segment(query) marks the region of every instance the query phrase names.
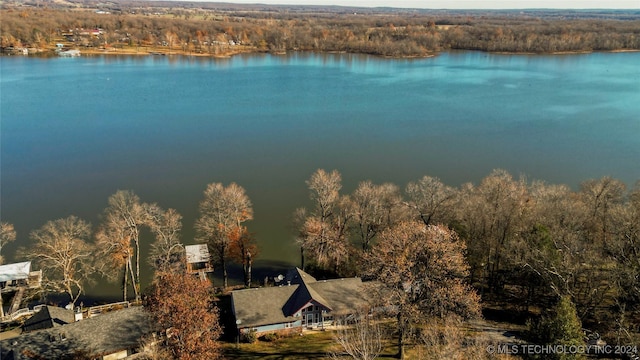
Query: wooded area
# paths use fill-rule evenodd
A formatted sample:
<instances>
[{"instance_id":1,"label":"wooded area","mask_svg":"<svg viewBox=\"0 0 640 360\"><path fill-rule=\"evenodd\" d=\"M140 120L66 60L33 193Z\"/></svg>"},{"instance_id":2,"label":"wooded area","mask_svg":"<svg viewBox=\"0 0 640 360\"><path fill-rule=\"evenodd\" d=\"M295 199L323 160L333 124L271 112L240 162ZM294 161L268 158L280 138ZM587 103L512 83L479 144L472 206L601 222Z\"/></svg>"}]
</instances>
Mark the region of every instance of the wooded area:
<instances>
[{"instance_id":1,"label":"wooded area","mask_svg":"<svg viewBox=\"0 0 640 360\"><path fill-rule=\"evenodd\" d=\"M450 338L447 332L460 331L458 321L483 315L529 324L529 342L545 344L583 344L582 327L599 333L611 344L637 344L640 340L640 181L630 189L621 181L608 177L585 181L579 189L516 177L497 169L477 184L467 183L455 189L428 175L404 186L362 181L352 193L344 194L340 172L318 170L307 180L312 206L293 211L296 245L300 250L302 269L326 278L358 276L381 284L384 294L377 306L394 309L394 335L400 355L410 338L428 345L463 348L460 334ZM0 46L5 53L23 47L49 54L59 45L96 53L147 54L151 53L225 56L242 52L283 53L293 51L347 52L396 57L427 56L452 49L518 53L542 53L640 50L640 11L445 11L213 4L158 2L89 3L91 2L4 2L0 11ZM167 349L173 357L189 358L195 347L218 356L218 311L211 305L212 289L184 275L184 248L181 241L182 217L176 211L143 201L131 191L117 191L108 200L97 228L74 216L48 222L30 234L33 245L19 250L18 258L31 260L44 270L43 291L62 294L73 304L97 275L122 284L123 298L143 299L140 268L148 265L155 269L155 284L147 290L148 304L159 325L175 331ZM244 287L252 287L252 263L259 252L260 234L251 234L245 223L253 219L252 202L239 184L210 183L204 191L195 227L197 242L206 244L223 276L222 289L228 288L226 267L230 261L242 266ZM17 238L14 227L4 219L0 226L0 249ZM186 289L197 303L180 303L178 294ZM217 325L200 331L194 317ZM380 332L366 321L362 331ZM140 236L141 230L153 235L153 241ZM179 332L198 334L194 337L178 336ZM346 350L354 341L343 343Z\"/></svg>"},{"instance_id":2,"label":"wooded area","mask_svg":"<svg viewBox=\"0 0 640 360\"><path fill-rule=\"evenodd\" d=\"M306 267L337 273L342 276L364 273L362 265L376 248L390 246L389 231L396 231L400 223L417 221L426 226L440 224L452 228L465 243L466 260L470 266L467 279L479 292L485 302L501 304L524 316L531 311L549 308L559 296L570 296L577 306L579 316L588 325L597 325L602 333L610 332L623 333L632 329L637 332L640 320L640 182L628 193L624 183L608 177L584 182L577 193L566 186L514 178L506 171L496 170L476 185L469 183L457 188L449 187L436 178L427 176L406 186L404 194L395 184L373 184L368 181L362 182L352 194L340 194L341 178L339 173L319 170L307 181L315 208L295 210L298 239Z\"/></svg>"},{"instance_id":3,"label":"wooded area","mask_svg":"<svg viewBox=\"0 0 640 360\"><path fill-rule=\"evenodd\" d=\"M631 11L467 11L376 9L332 7L303 7L157 2L123 2L110 5L68 2L64 5L42 2L32 3L8 3L2 4L0 32L2 49L30 48L35 50L52 49L59 44L89 52L140 53L158 52L222 56L243 52L271 52L280 53L294 51L345 52L397 57L428 56L444 50L457 49L518 53L541 53L640 50L640 13Z\"/></svg>"},{"instance_id":4,"label":"wooded area","mask_svg":"<svg viewBox=\"0 0 640 360\"><path fill-rule=\"evenodd\" d=\"M398 349L402 350L408 335L439 319L475 318L483 308L485 316L500 315L516 322L530 321L531 340L550 343L567 334L550 329L565 329L554 314L562 312L569 323L600 333L610 344L632 344L637 342L640 331L640 180L630 191L621 181L608 177L585 181L577 192L566 186L514 178L505 170L495 170L478 184L467 183L455 189L435 178L427 176L408 184L403 191L396 185L362 181L351 194L343 194L340 172L319 169L307 180L313 207L294 211L294 229L306 271L328 278L357 276L380 283L385 295L372 296L383 301L377 305L396 309ZM159 275L184 273L183 247L180 241L181 217L173 209L163 210L154 204L144 203L131 191L118 191L110 197L99 227L93 233L88 223L73 216L49 222L31 234L33 245L20 251L19 258L33 260L46 271L44 291L66 294L73 304L94 273L122 282L125 300L127 289L133 289L135 298L140 299L139 260L146 257ZM196 226L199 242L208 244L217 264L224 268L228 259L244 266L246 286L250 286L251 253L255 254L259 243L243 224L253 217L252 204L241 185L212 183L205 189ZM155 238L149 254L140 254L141 228L149 229ZM2 244L15 240L16 234L11 223L2 224Z\"/></svg>"}]
</instances>

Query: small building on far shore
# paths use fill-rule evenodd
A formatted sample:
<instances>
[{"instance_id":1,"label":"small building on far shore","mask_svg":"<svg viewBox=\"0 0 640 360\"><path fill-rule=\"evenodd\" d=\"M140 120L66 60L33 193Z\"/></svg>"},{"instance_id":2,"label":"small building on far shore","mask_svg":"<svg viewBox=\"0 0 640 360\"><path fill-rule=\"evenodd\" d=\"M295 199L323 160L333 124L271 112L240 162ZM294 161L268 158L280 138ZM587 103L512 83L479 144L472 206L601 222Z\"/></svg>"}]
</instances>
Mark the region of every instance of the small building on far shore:
<instances>
[{"instance_id":1,"label":"small building on far shore","mask_svg":"<svg viewBox=\"0 0 640 360\"><path fill-rule=\"evenodd\" d=\"M0 53L8 55L28 55L29 53L29 49L24 47L17 47L7 46L9 47L4 47L0 48Z\"/></svg>"}]
</instances>

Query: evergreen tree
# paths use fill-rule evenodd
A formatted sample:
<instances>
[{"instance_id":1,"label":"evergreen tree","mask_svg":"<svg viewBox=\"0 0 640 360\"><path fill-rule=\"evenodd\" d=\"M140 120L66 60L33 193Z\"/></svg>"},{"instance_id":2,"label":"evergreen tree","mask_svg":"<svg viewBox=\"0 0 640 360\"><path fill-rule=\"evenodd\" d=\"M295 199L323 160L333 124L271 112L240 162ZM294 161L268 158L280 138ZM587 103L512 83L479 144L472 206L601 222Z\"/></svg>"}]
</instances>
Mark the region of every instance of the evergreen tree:
<instances>
[{"instance_id":1,"label":"evergreen tree","mask_svg":"<svg viewBox=\"0 0 640 360\"><path fill-rule=\"evenodd\" d=\"M565 295L561 297L559 301L551 312L537 321L530 324L530 336L532 341L546 345L552 345L563 346L563 350L568 350L554 354L544 354L544 359L572 360L585 359L585 355L580 353L573 353L572 349L580 349L580 347L585 345L581 322L577 314L576 308L570 297Z\"/></svg>"}]
</instances>

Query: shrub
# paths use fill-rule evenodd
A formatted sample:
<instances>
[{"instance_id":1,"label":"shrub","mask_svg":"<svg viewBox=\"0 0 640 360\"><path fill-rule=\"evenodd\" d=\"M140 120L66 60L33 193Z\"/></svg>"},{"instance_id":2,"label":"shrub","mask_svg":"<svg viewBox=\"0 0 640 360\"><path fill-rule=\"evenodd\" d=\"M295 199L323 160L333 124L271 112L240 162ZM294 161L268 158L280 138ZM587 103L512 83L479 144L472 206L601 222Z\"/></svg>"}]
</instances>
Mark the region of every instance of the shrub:
<instances>
[{"instance_id":1,"label":"shrub","mask_svg":"<svg viewBox=\"0 0 640 360\"><path fill-rule=\"evenodd\" d=\"M268 333L264 335L260 338L260 339L267 342L273 342L279 339L280 339L280 335L277 333Z\"/></svg>"},{"instance_id":2,"label":"shrub","mask_svg":"<svg viewBox=\"0 0 640 360\"><path fill-rule=\"evenodd\" d=\"M252 329L246 332L243 332L241 335L241 341L245 343L254 343L258 340L257 339L256 331Z\"/></svg>"}]
</instances>

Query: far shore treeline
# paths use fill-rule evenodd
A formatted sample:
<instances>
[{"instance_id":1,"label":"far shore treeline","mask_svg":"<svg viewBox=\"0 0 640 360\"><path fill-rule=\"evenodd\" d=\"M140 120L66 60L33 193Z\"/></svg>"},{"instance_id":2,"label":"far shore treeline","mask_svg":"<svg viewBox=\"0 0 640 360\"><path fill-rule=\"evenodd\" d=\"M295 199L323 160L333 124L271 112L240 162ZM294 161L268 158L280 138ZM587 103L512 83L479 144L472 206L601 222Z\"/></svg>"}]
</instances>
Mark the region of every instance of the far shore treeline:
<instances>
[{"instance_id":1,"label":"far shore treeline","mask_svg":"<svg viewBox=\"0 0 640 360\"><path fill-rule=\"evenodd\" d=\"M312 202L309 208L292 209L295 241L289 244L301 250L301 268L324 277L366 276L365 267L371 252L384 247L387 236L408 226L441 226L463 244L464 262L469 265L463 279L474 287L485 305L491 304L525 313L551 308L559 297L571 297L582 323L603 333L636 332L640 324L640 180L630 189L622 182L610 177L584 181L577 191L567 186L514 178L505 170L495 170L477 184L467 183L457 188L448 186L435 177L425 176L401 188L391 183L377 184L363 180L351 194L341 194L342 181L340 172L318 169L307 181ZM36 268L44 270L44 291L65 295L73 304L96 273L121 283L124 299L141 298L140 267L152 267L157 274L184 268L184 250L180 238L182 218L174 209L161 209L157 204L144 202L131 191L120 190L111 196L97 226L74 216L50 221L29 234L32 245L20 249L14 259L33 261ZM208 244L214 264L225 274L222 289L226 288L226 266L231 262L243 265L245 286L251 287L251 263L259 254L260 234L249 233L244 223L253 219L252 204L243 187L237 184L210 183L205 189L195 224L196 242ZM17 238L10 219L2 219L0 247ZM153 240L138 236L143 228L154 234Z\"/></svg>"},{"instance_id":2,"label":"far shore treeline","mask_svg":"<svg viewBox=\"0 0 640 360\"><path fill-rule=\"evenodd\" d=\"M86 53L139 54L181 54L211 56L224 56L246 52L266 52L281 53L293 51L345 52L395 57L422 57L453 49L517 53L547 53L609 51L640 51L640 13L636 10L525 10L521 11L381 9L337 7L246 5L178 2L131 2L99 3L71 2L3 2L0 9L0 33L2 53L9 54L28 49L29 53L53 54L52 50L61 45Z\"/></svg>"}]
</instances>

